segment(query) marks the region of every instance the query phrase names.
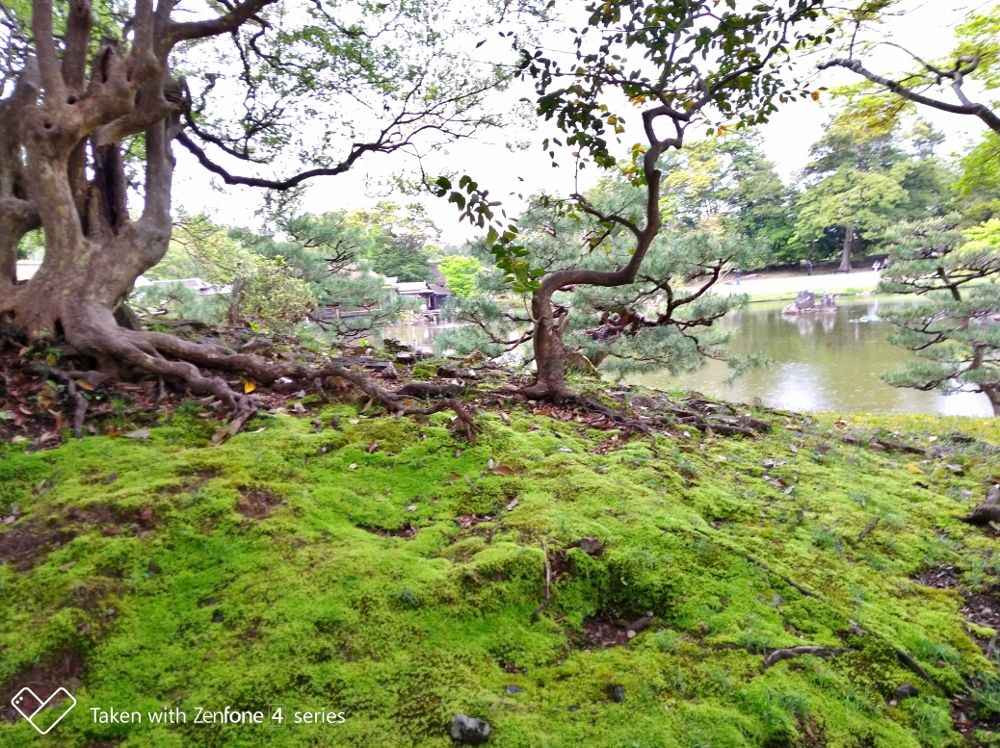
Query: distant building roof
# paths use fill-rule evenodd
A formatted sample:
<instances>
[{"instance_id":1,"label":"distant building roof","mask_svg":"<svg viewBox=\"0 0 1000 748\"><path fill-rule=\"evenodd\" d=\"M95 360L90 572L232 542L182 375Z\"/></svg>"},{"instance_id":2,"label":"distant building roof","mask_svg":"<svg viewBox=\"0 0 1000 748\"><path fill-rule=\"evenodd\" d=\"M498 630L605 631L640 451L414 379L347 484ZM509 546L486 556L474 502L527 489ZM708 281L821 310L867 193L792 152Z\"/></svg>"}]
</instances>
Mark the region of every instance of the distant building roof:
<instances>
[{"instance_id":1,"label":"distant building roof","mask_svg":"<svg viewBox=\"0 0 1000 748\"><path fill-rule=\"evenodd\" d=\"M428 285L425 281L418 281L416 282L397 282L395 285L396 290L401 294L419 294L429 292Z\"/></svg>"},{"instance_id":2,"label":"distant building roof","mask_svg":"<svg viewBox=\"0 0 1000 748\"><path fill-rule=\"evenodd\" d=\"M397 292L401 295L426 295L447 296L452 295L451 291L441 284L420 281L416 282L397 282L394 287Z\"/></svg>"}]
</instances>

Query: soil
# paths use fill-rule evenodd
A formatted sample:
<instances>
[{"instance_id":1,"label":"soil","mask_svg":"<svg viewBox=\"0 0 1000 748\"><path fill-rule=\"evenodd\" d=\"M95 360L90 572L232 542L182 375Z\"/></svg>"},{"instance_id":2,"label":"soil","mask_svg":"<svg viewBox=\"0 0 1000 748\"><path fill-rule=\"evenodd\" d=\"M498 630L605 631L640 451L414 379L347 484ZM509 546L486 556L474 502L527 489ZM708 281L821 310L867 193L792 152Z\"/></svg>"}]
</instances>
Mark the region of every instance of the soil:
<instances>
[{"instance_id":1,"label":"soil","mask_svg":"<svg viewBox=\"0 0 1000 748\"><path fill-rule=\"evenodd\" d=\"M14 674L0 688L0 697L2 701L0 708L0 718L14 723L20 716L11 704L12 698L21 688L28 687L40 695L46 696L62 686L71 692L82 683L80 676L84 668L83 658L78 652L66 651L58 654L41 663L35 664Z\"/></svg>"},{"instance_id":2,"label":"soil","mask_svg":"<svg viewBox=\"0 0 1000 748\"><path fill-rule=\"evenodd\" d=\"M261 520L265 518L272 512L274 508L284 503L282 499L276 496L266 489L254 487L239 486L241 497L237 500L235 508L237 512L250 519Z\"/></svg>"}]
</instances>

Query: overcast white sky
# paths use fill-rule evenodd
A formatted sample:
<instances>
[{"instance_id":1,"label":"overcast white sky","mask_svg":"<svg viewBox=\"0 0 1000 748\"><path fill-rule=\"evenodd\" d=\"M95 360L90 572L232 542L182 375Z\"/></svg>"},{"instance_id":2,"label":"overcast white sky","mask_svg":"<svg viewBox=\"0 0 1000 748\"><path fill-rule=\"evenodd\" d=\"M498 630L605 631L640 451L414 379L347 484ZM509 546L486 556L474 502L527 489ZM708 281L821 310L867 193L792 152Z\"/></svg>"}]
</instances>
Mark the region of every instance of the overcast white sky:
<instances>
[{"instance_id":1,"label":"overcast white sky","mask_svg":"<svg viewBox=\"0 0 1000 748\"><path fill-rule=\"evenodd\" d=\"M438 166L448 164L457 171L470 173L502 201L510 214L516 214L521 203L513 194L545 190L558 194L569 194L575 190L571 163L554 170L538 144L551 131L520 128L503 133L493 131L476 140L453 145L447 154L437 154ZM907 0L904 5L908 12L885 30L894 41L928 58L946 53L953 44L952 29L971 13L994 4L975 0ZM306 195L304 209L313 212L367 207L384 198L406 203L415 199L407 195L387 196L385 184L402 165L397 156L372 156L361 161L355 171L340 176L314 180ZM809 146L819 138L830 111L822 97L819 103L809 100L789 103L761 130L766 154L774 162L783 179L791 181L807 159ZM261 203L260 191L247 188L228 188L220 193L209 188L206 174L182 148L177 147L178 163L175 199L177 207L188 212L206 212L220 222L232 225L251 225ZM986 128L978 120L924 109L921 114L949 136L941 151L944 156L979 138ZM442 231L445 242L459 242L476 234L467 225L458 223L454 207L434 198L420 199ZM858 80L851 74L836 68L817 75L816 86L829 86ZM905 60L885 52L871 63L878 70L888 72L905 69ZM533 144L525 150L511 149L507 142L527 141ZM530 89L522 89L511 98L530 94Z\"/></svg>"}]
</instances>

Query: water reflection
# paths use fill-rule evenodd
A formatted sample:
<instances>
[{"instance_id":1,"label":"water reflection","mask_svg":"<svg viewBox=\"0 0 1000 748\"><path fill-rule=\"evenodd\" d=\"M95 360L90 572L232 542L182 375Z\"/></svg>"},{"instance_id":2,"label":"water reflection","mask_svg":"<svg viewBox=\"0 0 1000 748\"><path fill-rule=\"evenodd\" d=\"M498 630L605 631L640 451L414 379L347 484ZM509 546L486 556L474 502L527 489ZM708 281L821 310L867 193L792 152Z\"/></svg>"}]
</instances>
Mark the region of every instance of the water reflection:
<instances>
[{"instance_id":1,"label":"water reflection","mask_svg":"<svg viewBox=\"0 0 1000 748\"><path fill-rule=\"evenodd\" d=\"M836 311L787 316L781 314L784 303L755 304L720 323L733 331L732 349L737 353L764 353L773 361L769 367L753 370L730 384L728 367L713 360L694 373L676 376L658 372L629 376L628 381L663 389L691 389L728 400L750 402L757 398L774 407L796 410L923 412L950 415L988 416L992 413L985 395L968 393L945 396L940 393L890 387L879 378L883 372L899 368L913 357L910 353L888 343L886 338L890 325L878 316L902 302L867 299L840 300ZM388 330L387 335L426 349L443 326L417 325Z\"/></svg>"},{"instance_id":2,"label":"water reflection","mask_svg":"<svg viewBox=\"0 0 1000 748\"><path fill-rule=\"evenodd\" d=\"M870 299L842 299L836 311L787 316L781 314L782 304L757 304L721 323L733 331L732 349L738 353L762 352L772 359L770 367L752 371L731 384L727 384L728 368L714 360L694 374L673 377L663 372L632 376L631 381L660 388L692 388L710 395L748 402L759 397L764 403L776 407L797 410L924 412L952 415L988 416L991 411L985 395L968 393L945 396L939 393L893 388L879 378L883 372L899 368L912 358L910 353L888 343L886 337L891 326L878 315L904 302L880 302Z\"/></svg>"}]
</instances>

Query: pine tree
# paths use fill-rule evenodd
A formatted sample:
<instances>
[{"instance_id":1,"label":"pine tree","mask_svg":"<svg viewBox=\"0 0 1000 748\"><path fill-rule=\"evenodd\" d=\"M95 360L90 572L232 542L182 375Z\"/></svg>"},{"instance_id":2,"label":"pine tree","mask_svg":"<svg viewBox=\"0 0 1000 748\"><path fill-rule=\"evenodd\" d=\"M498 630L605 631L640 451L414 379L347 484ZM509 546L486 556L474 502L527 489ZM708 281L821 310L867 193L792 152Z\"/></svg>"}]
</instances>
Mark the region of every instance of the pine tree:
<instances>
[{"instance_id":1,"label":"pine tree","mask_svg":"<svg viewBox=\"0 0 1000 748\"><path fill-rule=\"evenodd\" d=\"M889 266L884 272L880 289L887 292L917 295L920 301L891 312L889 318L895 327L889 340L916 353L918 359L902 371L885 375L886 380L896 386L948 392L966 391L983 392L989 400L995 415L1000 415L1000 254L1000 220L994 219L963 231L959 229L960 217L953 215L903 226L894 234Z\"/></svg>"}]
</instances>

